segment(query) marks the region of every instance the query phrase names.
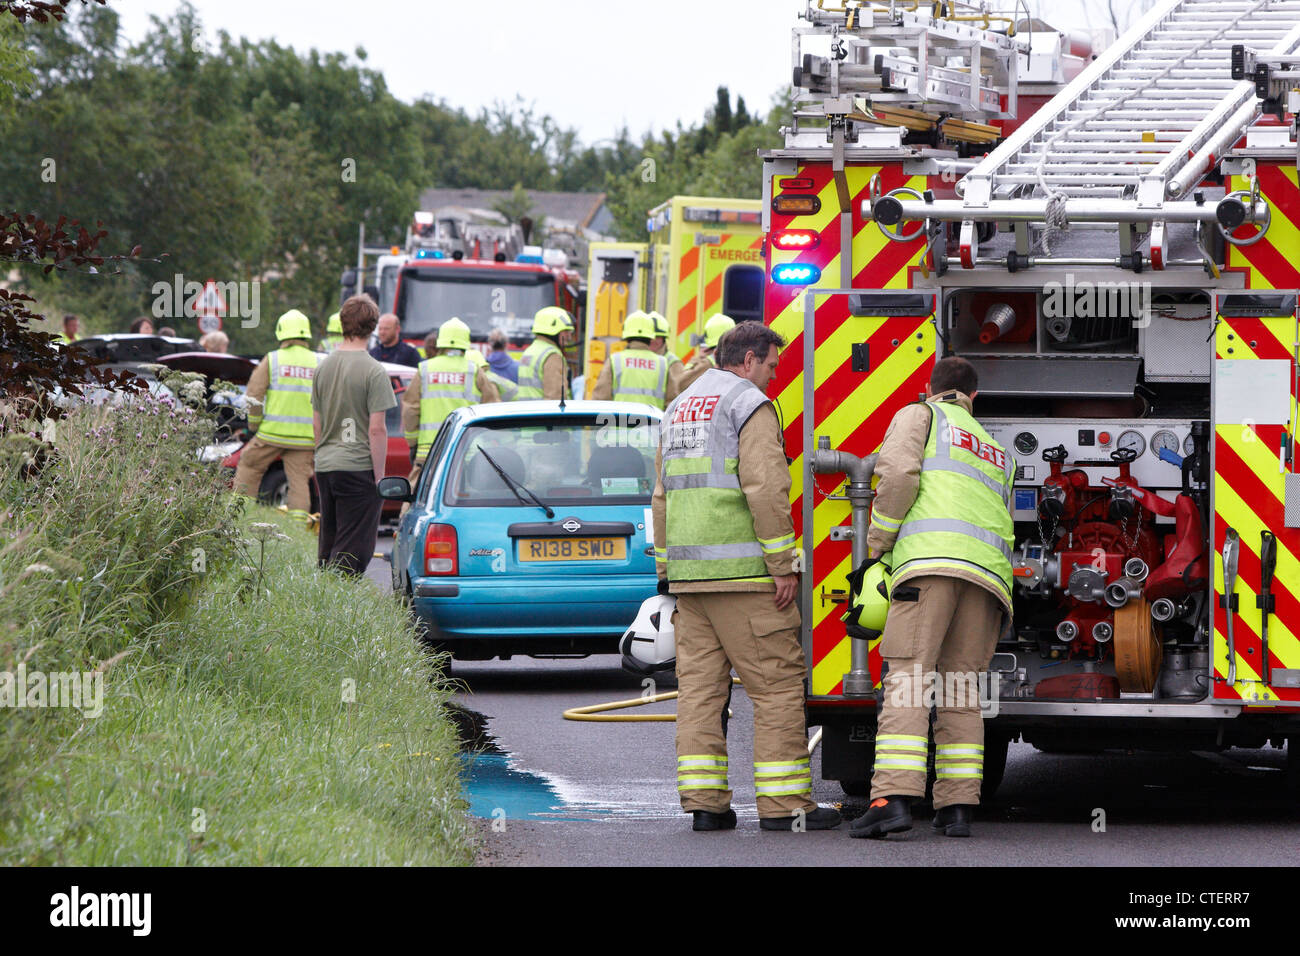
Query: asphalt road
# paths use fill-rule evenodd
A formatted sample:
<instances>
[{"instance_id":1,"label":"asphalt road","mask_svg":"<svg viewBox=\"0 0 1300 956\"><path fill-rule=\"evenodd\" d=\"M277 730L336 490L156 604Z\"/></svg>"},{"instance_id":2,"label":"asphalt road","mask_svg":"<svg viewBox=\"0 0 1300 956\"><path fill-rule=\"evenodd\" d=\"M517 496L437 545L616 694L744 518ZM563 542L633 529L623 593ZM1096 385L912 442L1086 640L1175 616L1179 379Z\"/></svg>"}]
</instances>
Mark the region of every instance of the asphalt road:
<instances>
[{"instance_id":1,"label":"asphalt road","mask_svg":"<svg viewBox=\"0 0 1300 956\"><path fill-rule=\"evenodd\" d=\"M1274 866L1300 863L1300 805L1282 790L1283 751L1270 749L1209 754L1154 754L1048 755L1020 742L1012 745L1004 782L994 802L980 809L974 840L956 840L933 836L923 813L912 831L881 841L851 840L845 826L830 832L771 833L758 830L752 779L752 708L741 687L734 694L729 753L739 828L732 832L696 834L677 806L673 723L585 723L562 719L564 709L643 695L642 683L622 670L615 656L574 660L514 660L455 663L452 675L465 686L456 699L479 750L466 756L471 813L483 819L480 863L488 865L989 865ZM836 784L820 781L818 752L813 758L816 800L824 804L843 804L847 817L862 813L864 801L845 798ZM368 573L382 586L388 587L388 564L376 559ZM672 701L620 713L673 712Z\"/></svg>"}]
</instances>

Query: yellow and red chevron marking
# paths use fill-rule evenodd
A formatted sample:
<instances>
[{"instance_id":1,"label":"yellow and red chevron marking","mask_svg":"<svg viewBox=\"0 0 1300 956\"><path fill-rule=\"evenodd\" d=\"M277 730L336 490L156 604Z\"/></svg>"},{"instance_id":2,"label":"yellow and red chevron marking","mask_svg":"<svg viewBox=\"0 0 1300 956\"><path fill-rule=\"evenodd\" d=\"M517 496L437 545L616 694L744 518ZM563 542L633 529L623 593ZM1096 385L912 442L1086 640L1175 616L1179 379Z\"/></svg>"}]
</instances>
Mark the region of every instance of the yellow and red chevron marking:
<instances>
[{"instance_id":1,"label":"yellow and red chevron marking","mask_svg":"<svg viewBox=\"0 0 1300 956\"><path fill-rule=\"evenodd\" d=\"M1295 163L1286 164L1259 161L1256 168L1262 197L1269 203L1272 210L1271 226L1263 239L1251 246L1228 246L1227 269L1247 273L1247 286L1252 289L1300 289L1300 190ZM1250 182L1242 176L1228 177L1228 190L1250 189ZM1239 238L1246 238L1258 231L1252 226L1242 226L1234 235Z\"/></svg>"},{"instance_id":2,"label":"yellow and red chevron marking","mask_svg":"<svg viewBox=\"0 0 1300 956\"><path fill-rule=\"evenodd\" d=\"M811 561L813 600L810 609L813 637L810 661L810 692L813 697L839 695L843 674L849 670L849 642L840 618L846 606L830 600L829 592L846 590L845 578L851 569L851 546L829 540L831 528L849 523L847 502L828 500L819 488L831 491L832 476L816 488L803 487L805 414L813 414L814 435L829 437L832 447L863 456L877 450L894 414L923 391L934 360L934 328L928 317L851 317L843 296L818 295L814 309L815 369L804 369L804 288L768 283L766 304L767 322L788 340L774 386L784 418L787 452L792 458L792 502L796 530ZM923 242L895 243L886 239L874 223L861 219L861 204L867 197L871 178L879 173L884 192L905 184L924 191L926 177L909 177L896 165L849 167L847 175L853 210L852 288L909 288L909 268L924 247ZM811 163L791 175L777 176L771 194L781 195L786 178L811 180L812 189L789 190L820 197L820 212L799 216L772 215L772 236L787 228L812 229L820 235L820 243L800 252L779 251L768 244L768 269L789 262L815 265L824 272L818 287L841 287L841 243L838 194L829 163ZM864 342L868 345L869 372L856 374L850 367L850 346ZM802 494L814 495L813 528L803 528ZM803 391L806 374L814 375L814 408L805 409ZM878 679L881 661L874 641L869 664Z\"/></svg>"},{"instance_id":3,"label":"yellow and red chevron marking","mask_svg":"<svg viewBox=\"0 0 1300 956\"><path fill-rule=\"evenodd\" d=\"M1300 688L1272 688L1261 683L1263 652L1261 638L1262 611L1256 605L1262 578L1259 556L1262 530L1276 534L1279 554L1271 592L1276 596L1276 611L1268 620L1269 654L1271 668L1300 669L1300 530L1284 527L1284 479L1278 458L1283 425L1259 425L1247 422L1215 422L1214 619L1213 659L1215 678L1213 695L1216 699L1233 700L1300 702ZM1223 318L1217 329L1216 358L1227 360L1291 360L1296 328L1295 318L1281 318ZM1241 535L1237 588L1238 609L1233 622L1237 683L1228 686L1227 610L1217 606L1224 589L1220 556L1229 526Z\"/></svg>"},{"instance_id":4,"label":"yellow and red chevron marking","mask_svg":"<svg viewBox=\"0 0 1300 956\"><path fill-rule=\"evenodd\" d=\"M719 233L716 241L697 246L695 232L684 232L680 242L675 325L675 342L671 344L675 352L687 361L694 354L691 333L702 333L702 322L721 308L726 267L740 263L761 265L762 236L754 226L743 231Z\"/></svg>"}]
</instances>

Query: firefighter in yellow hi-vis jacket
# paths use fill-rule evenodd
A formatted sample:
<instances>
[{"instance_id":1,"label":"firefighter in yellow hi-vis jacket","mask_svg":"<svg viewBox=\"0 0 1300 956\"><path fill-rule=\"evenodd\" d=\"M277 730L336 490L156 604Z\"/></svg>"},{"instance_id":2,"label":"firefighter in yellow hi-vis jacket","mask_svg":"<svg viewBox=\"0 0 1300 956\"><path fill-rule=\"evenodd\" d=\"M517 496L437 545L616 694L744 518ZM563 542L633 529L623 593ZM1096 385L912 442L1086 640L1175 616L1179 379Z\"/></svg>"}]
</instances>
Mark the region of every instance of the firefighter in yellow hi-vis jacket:
<instances>
[{"instance_id":1,"label":"firefighter in yellow hi-vis jacket","mask_svg":"<svg viewBox=\"0 0 1300 956\"><path fill-rule=\"evenodd\" d=\"M735 321L723 313L717 313L708 319L705 325L705 335L696 358L685 365L676 381L669 383L666 400L670 401L687 388L709 369L717 367L712 357L722 336L736 325Z\"/></svg>"},{"instance_id":2,"label":"firefighter in yellow hi-vis jacket","mask_svg":"<svg viewBox=\"0 0 1300 956\"><path fill-rule=\"evenodd\" d=\"M837 811L819 808L812 799L812 781L804 714L804 657L800 639L794 530L789 505L790 478L776 412L764 392L774 375L783 338L762 323L746 323L724 336L717 351L720 368L708 371L668 407L662 420L657 483L651 504L660 592L676 596L677 776L681 807L693 815L693 830L734 829L723 717L734 668L754 706L754 774L757 806L762 830L831 829L841 822Z\"/></svg>"},{"instance_id":3,"label":"firefighter in yellow hi-vis jacket","mask_svg":"<svg viewBox=\"0 0 1300 956\"><path fill-rule=\"evenodd\" d=\"M311 386L320 356L308 347L312 332L307 316L295 309L282 314L276 325L276 336L281 346L267 355L252 373L246 391L249 427L257 432L241 451L234 481L234 490L256 500L262 479L270 465L278 458L282 460L288 483L286 504L290 518L307 523L310 518L310 484L314 469L314 443Z\"/></svg>"},{"instance_id":4,"label":"firefighter in yellow hi-vis jacket","mask_svg":"<svg viewBox=\"0 0 1300 956\"><path fill-rule=\"evenodd\" d=\"M614 353L602 367L592 395L593 400L607 400L645 403L662 410L666 402L665 398L668 385L669 361L663 356L653 351L649 345L656 333L653 321L645 312L637 311L628 316L623 323L622 338L628 344L624 350Z\"/></svg>"},{"instance_id":5,"label":"firefighter in yellow hi-vis jacket","mask_svg":"<svg viewBox=\"0 0 1300 956\"><path fill-rule=\"evenodd\" d=\"M971 412L978 385L975 369L964 358L947 357L934 364L926 402L909 405L895 416L885 436L874 471L879 480L868 535L869 556L882 558L892 570L891 600L879 650L888 666L876 740L871 806L851 827L851 836L877 838L911 828L910 800L925 793L929 750L929 698L925 685L932 680L935 709L934 829L948 836L969 836L972 811L979 801L983 767L984 737L977 680L990 664L1005 617L1011 613L1013 525L1010 508L1015 471L1014 458L990 437Z\"/></svg>"},{"instance_id":6,"label":"firefighter in yellow hi-vis jacket","mask_svg":"<svg viewBox=\"0 0 1300 956\"><path fill-rule=\"evenodd\" d=\"M497 387L489 378L486 364L481 365L467 354L471 347L470 329L462 320L454 317L445 321L439 328L435 355L421 362L402 398L402 418L404 434L410 447L414 469L409 480L414 484L442 423L455 409L473 404L499 402Z\"/></svg>"}]
</instances>

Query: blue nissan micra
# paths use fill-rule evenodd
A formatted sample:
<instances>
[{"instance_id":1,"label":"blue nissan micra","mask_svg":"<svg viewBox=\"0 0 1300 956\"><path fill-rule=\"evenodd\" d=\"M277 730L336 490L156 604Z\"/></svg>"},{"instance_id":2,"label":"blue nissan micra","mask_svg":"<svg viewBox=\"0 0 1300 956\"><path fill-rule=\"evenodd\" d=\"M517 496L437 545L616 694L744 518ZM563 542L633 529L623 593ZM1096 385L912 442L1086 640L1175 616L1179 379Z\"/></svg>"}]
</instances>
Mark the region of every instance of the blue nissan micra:
<instances>
[{"instance_id":1,"label":"blue nissan micra","mask_svg":"<svg viewBox=\"0 0 1300 956\"><path fill-rule=\"evenodd\" d=\"M649 406L631 403L547 400L478 405L456 410L442 425L414 490L401 479L385 479L380 493L412 504L400 521L392 550L393 588L409 602L430 643L464 660L508 659L513 654L547 656L617 652L617 640L656 589L651 512L660 412Z\"/></svg>"}]
</instances>

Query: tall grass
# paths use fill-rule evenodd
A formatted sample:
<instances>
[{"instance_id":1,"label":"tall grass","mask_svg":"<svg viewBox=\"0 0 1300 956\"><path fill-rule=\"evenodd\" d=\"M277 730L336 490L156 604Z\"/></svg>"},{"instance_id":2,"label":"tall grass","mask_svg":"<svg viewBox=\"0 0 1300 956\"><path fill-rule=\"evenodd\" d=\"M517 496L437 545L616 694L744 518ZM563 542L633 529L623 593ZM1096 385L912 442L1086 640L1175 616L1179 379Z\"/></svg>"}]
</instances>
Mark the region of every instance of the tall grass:
<instances>
[{"instance_id":1,"label":"tall grass","mask_svg":"<svg viewBox=\"0 0 1300 956\"><path fill-rule=\"evenodd\" d=\"M0 444L0 669L104 670L104 713L95 719L68 708L0 710L0 862L84 864L445 864L469 862L472 853L460 790L455 734L443 711L451 691L433 674L402 608L373 585L315 569L315 539L264 508L244 517L214 467L197 464L194 454L210 427L202 415L150 400L120 409L81 409L59 426L54 453L35 471L32 437L11 433Z\"/></svg>"}]
</instances>

